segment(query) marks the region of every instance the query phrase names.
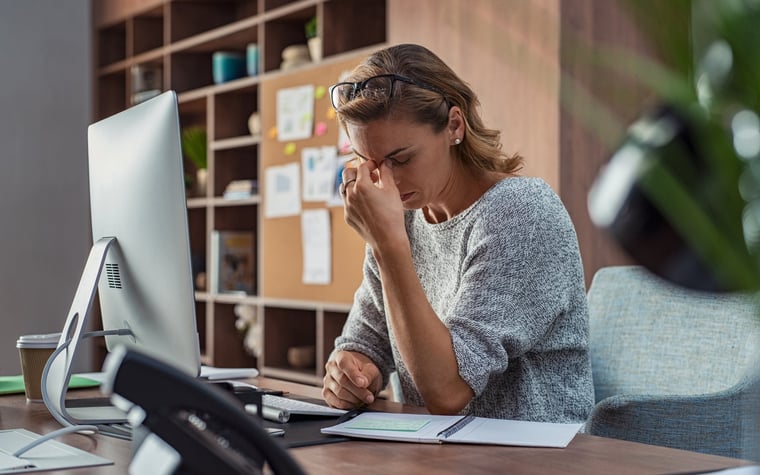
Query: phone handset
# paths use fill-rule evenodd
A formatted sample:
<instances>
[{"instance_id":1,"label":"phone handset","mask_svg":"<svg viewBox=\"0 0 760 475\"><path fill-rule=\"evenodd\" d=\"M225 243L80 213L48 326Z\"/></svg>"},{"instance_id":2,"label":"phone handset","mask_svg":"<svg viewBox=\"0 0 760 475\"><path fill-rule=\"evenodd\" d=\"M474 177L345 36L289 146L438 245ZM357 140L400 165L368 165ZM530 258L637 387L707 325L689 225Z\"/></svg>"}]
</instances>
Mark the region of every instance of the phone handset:
<instances>
[{"instance_id":1,"label":"phone handset","mask_svg":"<svg viewBox=\"0 0 760 475\"><path fill-rule=\"evenodd\" d=\"M103 392L111 396L112 402L126 411L133 426L142 425L163 443L171 447L179 456L176 469L170 473L193 474L222 473L239 474L261 473L265 462L277 474L304 475L303 470L280 443L266 432L235 398L224 391L193 378L147 355L122 346L109 353L103 368L109 375L102 388Z\"/></svg>"}]
</instances>

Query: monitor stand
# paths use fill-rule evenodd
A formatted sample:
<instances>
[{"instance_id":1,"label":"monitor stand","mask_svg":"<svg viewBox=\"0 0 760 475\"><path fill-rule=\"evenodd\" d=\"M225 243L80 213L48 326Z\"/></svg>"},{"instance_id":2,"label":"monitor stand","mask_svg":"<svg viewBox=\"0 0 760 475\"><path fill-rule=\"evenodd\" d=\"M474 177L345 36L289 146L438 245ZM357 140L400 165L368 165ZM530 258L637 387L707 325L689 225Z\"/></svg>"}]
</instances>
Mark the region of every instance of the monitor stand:
<instances>
[{"instance_id":1,"label":"monitor stand","mask_svg":"<svg viewBox=\"0 0 760 475\"><path fill-rule=\"evenodd\" d=\"M103 336L113 334L127 335L132 333L127 329L104 332L86 333L88 319L106 256L111 245L116 242L116 237L102 237L92 246L56 349L47 362L42 376L42 389L43 399L50 413L64 426L75 424L98 424L121 423L126 422L126 414L115 406L105 403L100 397L93 401L94 405L82 404L79 400L75 407L66 407L66 396L72 373L72 365L80 343L83 339L93 336Z\"/></svg>"}]
</instances>

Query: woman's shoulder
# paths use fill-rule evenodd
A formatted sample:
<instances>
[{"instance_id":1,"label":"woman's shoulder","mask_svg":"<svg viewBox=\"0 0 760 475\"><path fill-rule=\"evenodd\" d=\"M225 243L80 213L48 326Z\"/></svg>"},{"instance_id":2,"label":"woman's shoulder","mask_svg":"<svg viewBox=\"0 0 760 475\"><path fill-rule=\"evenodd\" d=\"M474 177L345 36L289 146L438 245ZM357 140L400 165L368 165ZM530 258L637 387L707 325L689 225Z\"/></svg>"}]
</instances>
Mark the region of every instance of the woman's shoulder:
<instances>
[{"instance_id":1,"label":"woman's shoulder","mask_svg":"<svg viewBox=\"0 0 760 475\"><path fill-rule=\"evenodd\" d=\"M500 212L508 210L512 213L516 211L528 212L533 211L548 211L547 208L553 208L558 205L562 206L560 198L547 182L540 178L535 177L515 176L502 179L485 193L482 199L483 208Z\"/></svg>"},{"instance_id":2,"label":"woman's shoulder","mask_svg":"<svg viewBox=\"0 0 760 475\"><path fill-rule=\"evenodd\" d=\"M512 247L516 241L529 242L536 250L559 246L572 245L576 240L574 226L568 212L560 198L550 185L541 178L523 177L510 177L502 180L489 190L476 217L473 218L471 237L475 240L484 240Z\"/></svg>"}]
</instances>

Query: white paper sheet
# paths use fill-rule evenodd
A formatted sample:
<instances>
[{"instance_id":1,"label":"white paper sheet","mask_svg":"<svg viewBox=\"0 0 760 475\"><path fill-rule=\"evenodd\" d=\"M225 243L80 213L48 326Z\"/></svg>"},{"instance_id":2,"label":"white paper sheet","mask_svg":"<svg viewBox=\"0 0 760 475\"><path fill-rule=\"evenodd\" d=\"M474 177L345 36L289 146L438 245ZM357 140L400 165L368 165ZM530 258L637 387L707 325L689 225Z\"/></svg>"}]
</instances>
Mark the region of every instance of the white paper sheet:
<instances>
[{"instance_id":1,"label":"white paper sheet","mask_svg":"<svg viewBox=\"0 0 760 475\"><path fill-rule=\"evenodd\" d=\"M336 147L328 146L323 147L307 147L302 150L302 171L303 181L302 198L304 202L329 201L333 196L333 192L336 174L337 158L337 151Z\"/></svg>"},{"instance_id":2,"label":"white paper sheet","mask_svg":"<svg viewBox=\"0 0 760 475\"><path fill-rule=\"evenodd\" d=\"M331 280L331 249L330 218L329 211L325 209L304 210L301 217L303 256L303 271L302 280L304 284L329 284Z\"/></svg>"},{"instance_id":3,"label":"white paper sheet","mask_svg":"<svg viewBox=\"0 0 760 475\"><path fill-rule=\"evenodd\" d=\"M311 137L313 128L314 118L314 85L306 85L292 88L281 89L277 91L276 101L277 107L276 111L277 119L278 141L285 141L305 139Z\"/></svg>"},{"instance_id":4,"label":"white paper sheet","mask_svg":"<svg viewBox=\"0 0 760 475\"><path fill-rule=\"evenodd\" d=\"M265 176L265 217L269 218L299 215L301 211L301 206L299 182L299 163L290 163L290 164L279 166L273 166L266 169Z\"/></svg>"}]
</instances>

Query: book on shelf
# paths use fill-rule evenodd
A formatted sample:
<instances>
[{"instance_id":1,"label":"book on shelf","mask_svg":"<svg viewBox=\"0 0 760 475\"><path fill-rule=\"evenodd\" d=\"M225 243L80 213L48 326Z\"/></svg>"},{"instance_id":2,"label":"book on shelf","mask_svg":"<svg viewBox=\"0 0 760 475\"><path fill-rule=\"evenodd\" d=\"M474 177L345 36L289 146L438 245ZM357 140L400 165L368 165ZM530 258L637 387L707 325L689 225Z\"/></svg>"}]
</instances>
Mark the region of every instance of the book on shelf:
<instances>
[{"instance_id":1,"label":"book on shelf","mask_svg":"<svg viewBox=\"0 0 760 475\"><path fill-rule=\"evenodd\" d=\"M218 293L232 293L255 294L255 240L254 233L249 231L230 231L214 230L211 234L211 256L210 291Z\"/></svg>"},{"instance_id":2,"label":"book on shelf","mask_svg":"<svg viewBox=\"0 0 760 475\"><path fill-rule=\"evenodd\" d=\"M226 186L222 198L230 200L251 198L250 197L258 192L258 185L256 180L233 180Z\"/></svg>"},{"instance_id":3,"label":"book on shelf","mask_svg":"<svg viewBox=\"0 0 760 475\"><path fill-rule=\"evenodd\" d=\"M377 412L367 411L344 416L344 421L336 425L321 429L321 433L361 438L422 443L454 443L565 448L581 428L583 424L565 423L553 423L484 418L470 415L464 416L458 415L452 416L440 415Z\"/></svg>"}]
</instances>

